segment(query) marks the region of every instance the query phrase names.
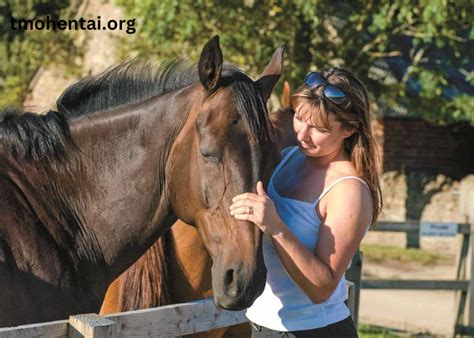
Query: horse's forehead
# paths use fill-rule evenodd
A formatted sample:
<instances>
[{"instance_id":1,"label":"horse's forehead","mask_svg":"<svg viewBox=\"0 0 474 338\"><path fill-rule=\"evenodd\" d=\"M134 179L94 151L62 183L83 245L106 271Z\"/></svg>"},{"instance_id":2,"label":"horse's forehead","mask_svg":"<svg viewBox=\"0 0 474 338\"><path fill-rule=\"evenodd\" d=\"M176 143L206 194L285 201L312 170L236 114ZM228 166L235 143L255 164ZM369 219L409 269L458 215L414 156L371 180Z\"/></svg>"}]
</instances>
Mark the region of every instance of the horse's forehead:
<instances>
[{"instance_id":1,"label":"horse's forehead","mask_svg":"<svg viewBox=\"0 0 474 338\"><path fill-rule=\"evenodd\" d=\"M215 93L205 99L202 103L201 109L205 111L209 111L220 110L224 109L228 111L231 110L236 110L235 100L233 98L233 94L230 87L223 87L218 89Z\"/></svg>"}]
</instances>

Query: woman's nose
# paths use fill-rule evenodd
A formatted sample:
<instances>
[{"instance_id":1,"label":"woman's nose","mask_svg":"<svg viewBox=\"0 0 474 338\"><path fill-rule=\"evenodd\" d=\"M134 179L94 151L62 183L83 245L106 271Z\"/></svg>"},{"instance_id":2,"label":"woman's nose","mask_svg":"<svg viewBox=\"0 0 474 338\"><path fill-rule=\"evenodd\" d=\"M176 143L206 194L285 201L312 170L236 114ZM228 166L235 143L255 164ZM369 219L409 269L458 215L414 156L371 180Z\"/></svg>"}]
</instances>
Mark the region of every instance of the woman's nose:
<instances>
[{"instance_id":1,"label":"woman's nose","mask_svg":"<svg viewBox=\"0 0 474 338\"><path fill-rule=\"evenodd\" d=\"M308 128L307 127L303 125L297 133L297 140L299 141L303 141L307 139L308 132Z\"/></svg>"}]
</instances>

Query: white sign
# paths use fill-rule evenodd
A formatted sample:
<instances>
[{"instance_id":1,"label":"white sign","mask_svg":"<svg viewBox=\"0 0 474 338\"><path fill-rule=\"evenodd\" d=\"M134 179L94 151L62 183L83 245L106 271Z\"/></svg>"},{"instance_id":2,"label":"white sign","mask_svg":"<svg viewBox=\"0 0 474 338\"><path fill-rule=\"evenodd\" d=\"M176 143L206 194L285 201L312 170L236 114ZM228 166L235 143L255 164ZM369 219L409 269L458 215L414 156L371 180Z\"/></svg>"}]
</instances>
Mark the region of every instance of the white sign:
<instances>
[{"instance_id":1,"label":"white sign","mask_svg":"<svg viewBox=\"0 0 474 338\"><path fill-rule=\"evenodd\" d=\"M420 224L420 236L433 236L452 237L456 236L458 232L458 224L454 223L434 223L424 222Z\"/></svg>"}]
</instances>

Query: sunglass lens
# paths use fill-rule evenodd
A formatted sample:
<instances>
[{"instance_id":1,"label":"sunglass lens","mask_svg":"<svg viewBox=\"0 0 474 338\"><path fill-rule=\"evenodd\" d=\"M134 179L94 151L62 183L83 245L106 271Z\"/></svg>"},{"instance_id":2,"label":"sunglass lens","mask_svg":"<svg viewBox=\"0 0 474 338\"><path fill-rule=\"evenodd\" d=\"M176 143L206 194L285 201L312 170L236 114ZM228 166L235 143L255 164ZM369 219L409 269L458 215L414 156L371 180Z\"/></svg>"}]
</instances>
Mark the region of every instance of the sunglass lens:
<instances>
[{"instance_id":1,"label":"sunglass lens","mask_svg":"<svg viewBox=\"0 0 474 338\"><path fill-rule=\"evenodd\" d=\"M324 83L325 81L325 80L319 73L315 72L312 72L308 74L305 80L305 84L310 87L313 87L318 86Z\"/></svg>"},{"instance_id":2,"label":"sunglass lens","mask_svg":"<svg viewBox=\"0 0 474 338\"><path fill-rule=\"evenodd\" d=\"M338 88L332 85L328 84L325 88L324 91L324 95L333 102L337 104L341 104L345 102L347 98L344 92Z\"/></svg>"}]
</instances>

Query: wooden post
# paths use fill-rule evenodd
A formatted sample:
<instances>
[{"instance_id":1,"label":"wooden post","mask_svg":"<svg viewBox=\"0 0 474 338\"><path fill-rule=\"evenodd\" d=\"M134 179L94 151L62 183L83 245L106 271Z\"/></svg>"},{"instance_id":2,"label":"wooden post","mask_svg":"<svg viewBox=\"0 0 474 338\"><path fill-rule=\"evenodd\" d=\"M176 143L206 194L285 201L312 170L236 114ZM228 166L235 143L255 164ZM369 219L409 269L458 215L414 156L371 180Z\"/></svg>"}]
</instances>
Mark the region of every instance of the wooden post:
<instances>
[{"instance_id":1,"label":"wooden post","mask_svg":"<svg viewBox=\"0 0 474 338\"><path fill-rule=\"evenodd\" d=\"M467 308L466 323L465 321L466 326L474 327L474 220L471 220L471 229L470 242L469 269L470 273L469 276L469 288L467 296Z\"/></svg>"},{"instance_id":2,"label":"wooden post","mask_svg":"<svg viewBox=\"0 0 474 338\"><path fill-rule=\"evenodd\" d=\"M117 325L114 321L100 316L96 314L82 314L80 315L76 315L69 318L68 338L113 338L117 337Z\"/></svg>"},{"instance_id":3,"label":"wooden post","mask_svg":"<svg viewBox=\"0 0 474 338\"><path fill-rule=\"evenodd\" d=\"M467 275L466 267L467 257L469 252L469 248L471 240L471 236L470 233L462 233L462 241L460 246L461 248L457 258L458 264L457 262L456 280L466 280L466 273ZM456 293L456 297L455 304L457 304L457 311L454 323L454 332L453 337L457 337L460 328L463 324L463 318L464 314L467 295L467 290L457 290Z\"/></svg>"},{"instance_id":4,"label":"wooden post","mask_svg":"<svg viewBox=\"0 0 474 338\"><path fill-rule=\"evenodd\" d=\"M419 249L420 247L420 237L419 232L407 232L406 237L406 248L412 248Z\"/></svg>"},{"instance_id":5,"label":"wooden post","mask_svg":"<svg viewBox=\"0 0 474 338\"><path fill-rule=\"evenodd\" d=\"M467 307L467 311L465 313L464 322L465 326L474 327L474 175L469 175L462 180L460 184L460 210L462 215L467 219L470 224L470 243L468 261L469 280L470 280L466 303Z\"/></svg>"},{"instance_id":6,"label":"wooden post","mask_svg":"<svg viewBox=\"0 0 474 338\"><path fill-rule=\"evenodd\" d=\"M353 320L355 324L356 320L354 316L356 307L355 306L355 285L354 283L350 281L346 281L346 289L347 295L346 304L350 311Z\"/></svg>"},{"instance_id":7,"label":"wooden post","mask_svg":"<svg viewBox=\"0 0 474 338\"><path fill-rule=\"evenodd\" d=\"M354 311L352 315L353 320L357 328L358 322L358 318L360 297L362 270L363 256L362 252L358 249L352 260L350 268L346 272L346 279L354 283L354 303L353 305Z\"/></svg>"}]
</instances>

